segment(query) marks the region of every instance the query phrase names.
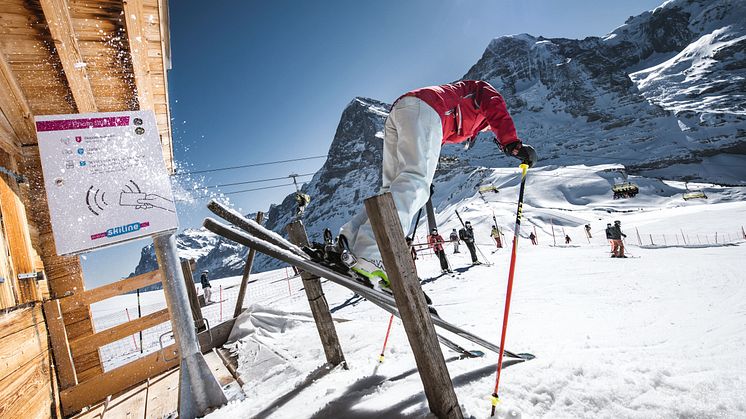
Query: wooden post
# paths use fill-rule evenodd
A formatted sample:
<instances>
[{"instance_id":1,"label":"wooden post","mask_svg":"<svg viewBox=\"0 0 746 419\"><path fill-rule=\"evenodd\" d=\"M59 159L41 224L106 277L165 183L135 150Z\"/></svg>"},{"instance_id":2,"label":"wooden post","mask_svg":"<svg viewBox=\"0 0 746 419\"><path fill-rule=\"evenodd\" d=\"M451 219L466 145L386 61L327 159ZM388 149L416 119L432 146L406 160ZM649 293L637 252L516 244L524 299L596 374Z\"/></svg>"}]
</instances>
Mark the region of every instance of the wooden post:
<instances>
[{"instance_id":1,"label":"wooden post","mask_svg":"<svg viewBox=\"0 0 746 419\"><path fill-rule=\"evenodd\" d=\"M193 319L195 323L197 332L200 332L206 329L205 325L203 321L203 317L194 281L192 267L193 259L181 261L181 267L186 285L187 293L192 313Z\"/></svg>"},{"instance_id":2,"label":"wooden post","mask_svg":"<svg viewBox=\"0 0 746 419\"><path fill-rule=\"evenodd\" d=\"M45 316L51 342L60 388L62 390L75 386L78 382L70 348L59 302L59 300L50 300L42 304Z\"/></svg>"},{"instance_id":3,"label":"wooden post","mask_svg":"<svg viewBox=\"0 0 746 419\"><path fill-rule=\"evenodd\" d=\"M307 297L326 356L327 362L333 365L338 365L342 364L347 369L346 363L329 308L327 301L324 295L320 280L317 276L301 271L301 276ZM308 246L309 244L305 229L301 221L298 220L291 223L286 227L290 241L299 246Z\"/></svg>"},{"instance_id":4,"label":"wooden post","mask_svg":"<svg viewBox=\"0 0 746 419\"><path fill-rule=\"evenodd\" d=\"M249 251L244 268L242 276L242 280L240 286L233 317L235 318L239 316L242 310L249 278L256 252L252 247ZM263 212L258 212L256 216L256 221L259 225L263 220Z\"/></svg>"},{"instance_id":5,"label":"wooden post","mask_svg":"<svg viewBox=\"0 0 746 419\"><path fill-rule=\"evenodd\" d=\"M366 210L379 247L399 312L412 349L430 409L439 418L463 418L436 334L417 274L415 265L408 251L403 231L391 194L387 193L365 199Z\"/></svg>"},{"instance_id":6,"label":"wooden post","mask_svg":"<svg viewBox=\"0 0 746 419\"><path fill-rule=\"evenodd\" d=\"M553 243L555 247L556 245L556 240L554 228L553 222L553 218L550 218L550 221L552 229Z\"/></svg>"}]
</instances>

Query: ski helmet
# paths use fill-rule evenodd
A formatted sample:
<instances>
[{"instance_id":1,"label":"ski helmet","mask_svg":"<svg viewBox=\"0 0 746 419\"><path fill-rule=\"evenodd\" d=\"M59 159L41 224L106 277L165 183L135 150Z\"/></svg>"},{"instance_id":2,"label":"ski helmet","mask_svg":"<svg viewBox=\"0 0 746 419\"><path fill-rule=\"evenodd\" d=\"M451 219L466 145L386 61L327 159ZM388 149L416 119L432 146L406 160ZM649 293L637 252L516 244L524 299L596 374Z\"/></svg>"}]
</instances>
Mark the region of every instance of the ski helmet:
<instances>
[{"instance_id":1,"label":"ski helmet","mask_svg":"<svg viewBox=\"0 0 746 419\"><path fill-rule=\"evenodd\" d=\"M203 274L205 274L209 273L209 271L205 269L205 270L202 271Z\"/></svg>"},{"instance_id":2,"label":"ski helmet","mask_svg":"<svg viewBox=\"0 0 746 419\"><path fill-rule=\"evenodd\" d=\"M619 225L622 223L618 220L617 220L615 221L614 222L615 225Z\"/></svg>"}]
</instances>

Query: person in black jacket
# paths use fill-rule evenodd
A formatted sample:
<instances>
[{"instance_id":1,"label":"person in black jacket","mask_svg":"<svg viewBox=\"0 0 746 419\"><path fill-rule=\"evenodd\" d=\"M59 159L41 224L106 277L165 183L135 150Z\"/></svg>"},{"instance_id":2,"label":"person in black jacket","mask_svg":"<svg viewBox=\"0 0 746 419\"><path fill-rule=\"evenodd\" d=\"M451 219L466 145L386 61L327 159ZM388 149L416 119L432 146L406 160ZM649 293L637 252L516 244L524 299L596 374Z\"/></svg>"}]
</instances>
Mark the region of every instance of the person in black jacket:
<instances>
[{"instance_id":1,"label":"person in black jacket","mask_svg":"<svg viewBox=\"0 0 746 419\"><path fill-rule=\"evenodd\" d=\"M472 264L477 265L482 263L478 261L476 254L476 250L473 229L471 225L470 221L466 221L463 228L459 231L459 236L461 240L465 243L471 254Z\"/></svg>"},{"instance_id":2,"label":"person in black jacket","mask_svg":"<svg viewBox=\"0 0 746 419\"><path fill-rule=\"evenodd\" d=\"M205 302L206 305L212 302L211 299L212 292L210 283L208 278L209 270L202 270L200 278L200 282L202 286Z\"/></svg>"},{"instance_id":3,"label":"person in black jacket","mask_svg":"<svg viewBox=\"0 0 746 419\"><path fill-rule=\"evenodd\" d=\"M611 234L612 225L611 223L607 223L607 228L605 229L606 237L609 242L611 246L611 252L613 256L614 250L614 244L612 240L612 232Z\"/></svg>"}]
</instances>

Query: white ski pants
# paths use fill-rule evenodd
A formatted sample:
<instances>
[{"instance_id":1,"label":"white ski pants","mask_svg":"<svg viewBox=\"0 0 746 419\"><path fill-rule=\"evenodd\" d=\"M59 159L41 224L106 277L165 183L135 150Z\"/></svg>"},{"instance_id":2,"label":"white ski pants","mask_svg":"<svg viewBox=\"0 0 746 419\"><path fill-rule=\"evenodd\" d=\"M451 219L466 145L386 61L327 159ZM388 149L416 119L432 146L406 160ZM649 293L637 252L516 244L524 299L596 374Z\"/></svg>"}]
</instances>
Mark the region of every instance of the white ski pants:
<instances>
[{"instance_id":1,"label":"white ski pants","mask_svg":"<svg viewBox=\"0 0 746 419\"><path fill-rule=\"evenodd\" d=\"M419 98L407 96L398 100L392 109L385 123L381 193L390 192L398 212L399 219L406 235L418 210L424 206L429 198L430 188L438 163L443 135L440 116L435 110ZM371 260L382 260L364 207L347 223L343 225L340 232L345 235L348 240L353 253L357 256Z\"/></svg>"}]
</instances>

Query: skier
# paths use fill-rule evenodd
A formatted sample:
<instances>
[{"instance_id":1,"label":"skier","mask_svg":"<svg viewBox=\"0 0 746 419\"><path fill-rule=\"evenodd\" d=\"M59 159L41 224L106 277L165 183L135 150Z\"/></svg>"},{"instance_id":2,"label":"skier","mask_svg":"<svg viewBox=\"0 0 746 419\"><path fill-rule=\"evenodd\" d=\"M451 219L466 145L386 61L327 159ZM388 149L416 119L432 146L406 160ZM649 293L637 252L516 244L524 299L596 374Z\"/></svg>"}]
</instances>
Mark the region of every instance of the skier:
<instances>
[{"instance_id":1,"label":"skier","mask_svg":"<svg viewBox=\"0 0 746 419\"><path fill-rule=\"evenodd\" d=\"M568 245L571 243L571 239L570 239L569 235L566 234L565 239L565 244Z\"/></svg>"},{"instance_id":2,"label":"skier","mask_svg":"<svg viewBox=\"0 0 746 419\"><path fill-rule=\"evenodd\" d=\"M536 238L536 234L535 236L534 232L531 232L529 236L529 238L534 246L538 244Z\"/></svg>"},{"instance_id":3,"label":"skier","mask_svg":"<svg viewBox=\"0 0 746 419\"><path fill-rule=\"evenodd\" d=\"M408 228L415 214L427 201L442 145L465 142L470 148L476 135L483 131L491 130L495 136L494 141L505 154L518 159L530 167L537 159L535 150L519 139L512 119L500 94L488 82L467 80L445 85L426 87L406 93L394 102L385 124L381 193L390 192L398 212L399 220L403 228ZM351 254L345 256L346 261L353 271L387 288L389 284L373 232L364 209L342 227L340 233L350 245Z\"/></svg>"},{"instance_id":4,"label":"skier","mask_svg":"<svg viewBox=\"0 0 746 419\"><path fill-rule=\"evenodd\" d=\"M439 258L441 267L441 273L452 273L452 271L448 265L443 245L444 241L443 237L438 233L437 228L433 228L428 238L428 242L430 246Z\"/></svg>"},{"instance_id":5,"label":"skier","mask_svg":"<svg viewBox=\"0 0 746 419\"><path fill-rule=\"evenodd\" d=\"M612 230L612 225L611 223L607 223L607 228L605 229L606 237L609 242L611 247L611 252L613 256L614 253L614 243L612 239L612 235L611 228Z\"/></svg>"},{"instance_id":6,"label":"skier","mask_svg":"<svg viewBox=\"0 0 746 419\"><path fill-rule=\"evenodd\" d=\"M588 239L591 239L592 237L591 230L591 226L590 224L586 224L585 227L586 234Z\"/></svg>"},{"instance_id":7,"label":"skier","mask_svg":"<svg viewBox=\"0 0 746 419\"><path fill-rule=\"evenodd\" d=\"M478 261L476 254L476 250L473 229L471 225L470 221L466 221L463 228L459 230L459 236L461 240L465 243L470 252L471 257L473 265L478 265L482 263Z\"/></svg>"},{"instance_id":8,"label":"skier","mask_svg":"<svg viewBox=\"0 0 746 419\"><path fill-rule=\"evenodd\" d=\"M204 296L205 304L209 304L213 301L211 301L212 292L210 283L208 278L209 270L202 270L200 278L200 282L202 286Z\"/></svg>"},{"instance_id":9,"label":"skier","mask_svg":"<svg viewBox=\"0 0 746 419\"><path fill-rule=\"evenodd\" d=\"M407 236L405 240L410 249L410 254L413 260L413 261L417 260L417 252L414 245L413 246L413 241L411 237Z\"/></svg>"},{"instance_id":10,"label":"skier","mask_svg":"<svg viewBox=\"0 0 746 419\"><path fill-rule=\"evenodd\" d=\"M626 238L625 234L621 232L621 222L617 220L614 222L614 226L610 228L611 237L613 245L612 256L610 257L621 258L628 258L624 254L624 245L622 239L623 237Z\"/></svg>"},{"instance_id":11,"label":"skier","mask_svg":"<svg viewBox=\"0 0 746 419\"><path fill-rule=\"evenodd\" d=\"M459 248L459 244L460 242L458 234L456 229L454 227L452 231L450 234L450 240L453 244L454 251L453 253L455 254L460 253Z\"/></svg>"},{"instance_id":12,"label":"skier","mask_svg":"<svg viewBox=\"0 0 746 419\"><path fill-rule=\"evenodd\" d=\"M500 232L496 225L493 225L492 228L490 236L495 240L497 249L502 248L501 238L500 236Z\"/></svg>"}]
</instances>

